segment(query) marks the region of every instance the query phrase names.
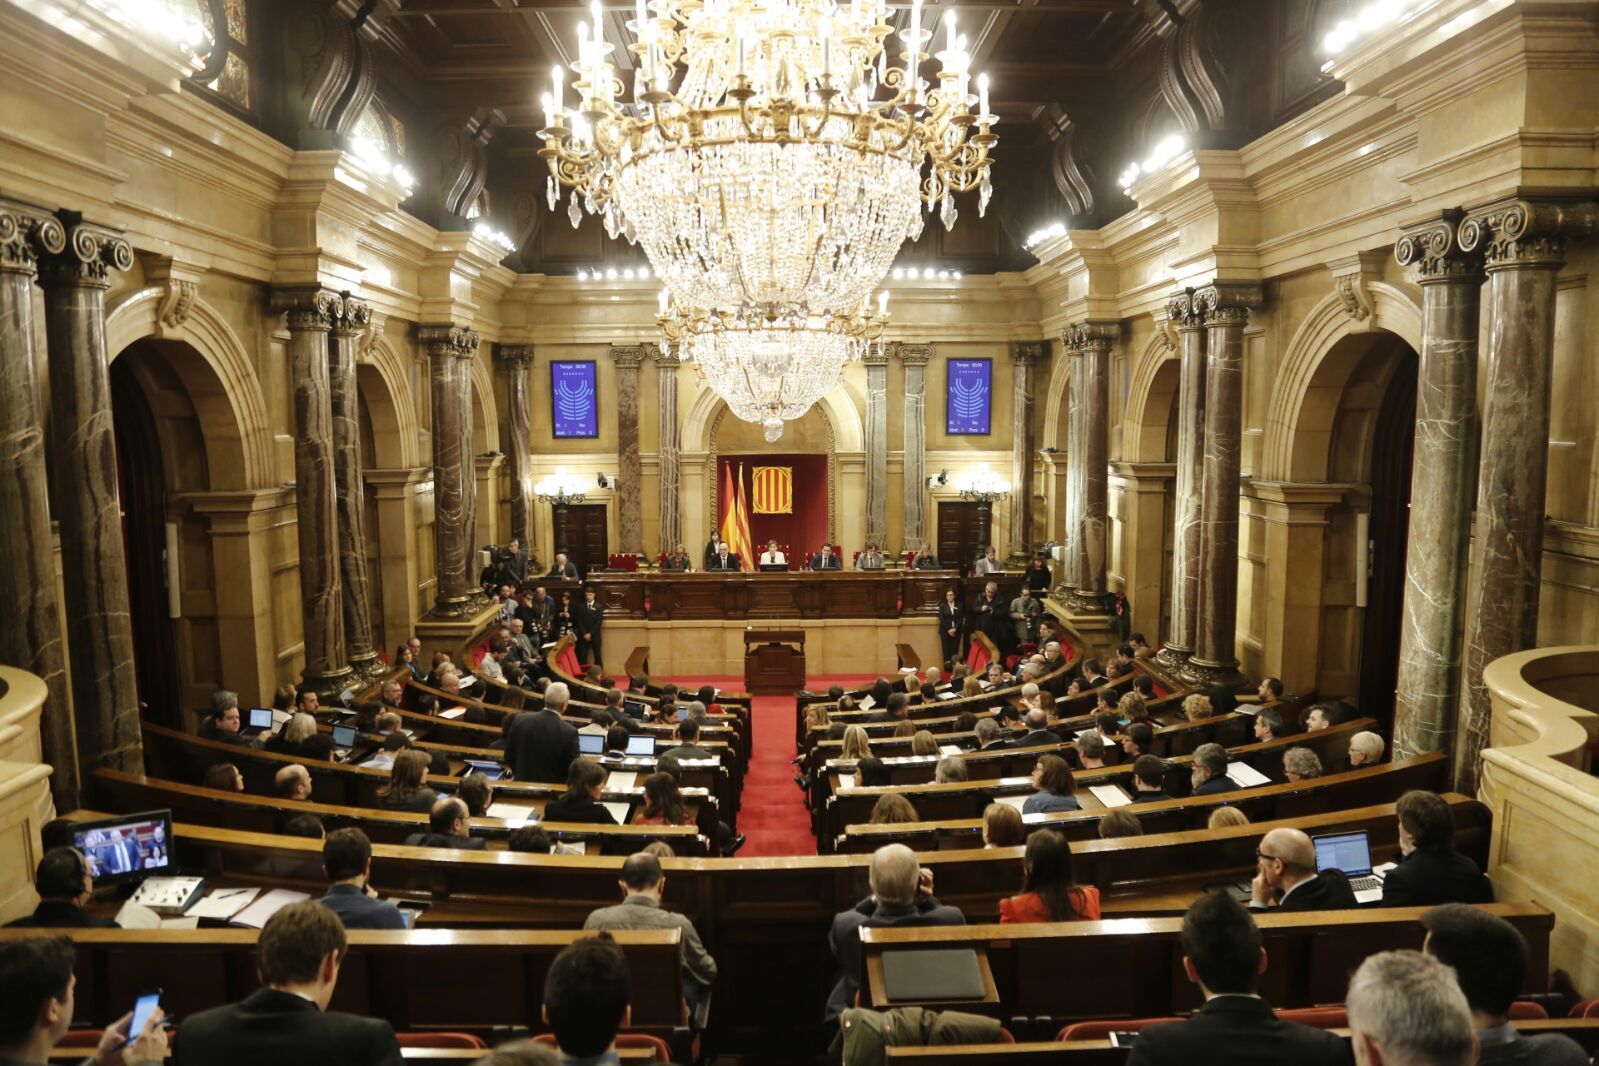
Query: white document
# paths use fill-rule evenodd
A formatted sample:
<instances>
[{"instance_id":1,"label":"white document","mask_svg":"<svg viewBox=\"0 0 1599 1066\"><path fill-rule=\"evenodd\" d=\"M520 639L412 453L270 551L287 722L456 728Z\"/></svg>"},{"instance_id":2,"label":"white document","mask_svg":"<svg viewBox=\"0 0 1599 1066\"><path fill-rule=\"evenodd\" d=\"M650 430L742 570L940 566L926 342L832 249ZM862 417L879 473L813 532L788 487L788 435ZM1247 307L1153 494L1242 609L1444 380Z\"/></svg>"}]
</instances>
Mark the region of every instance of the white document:
<instances>
[{"instance_id":1,"label":"white document","mask_svg":"<svg viewBox=\"0 0 1599 1066\"><path fill-rule=\"evenodd\" d=\"M152 910L131 900L126 901L116 915L114 920L118 926L124 929L156 929L161 927L161 918Z\"/></svg>"},{"instance_id":2,"label":"white document","mask_svg":"<svg viewBox=\"0 0 1599 1066\"><path fill-rule=\"evenodd\" d=\"M1021 811L1029 797L1026 795L1008 795L996 797L996 801L1007 805Z\"/></svg>"},{"instance_id":3,"label":"white document","mask_svg":"<svg viewBox=\"0 0 1599 1066\"><path fill-rule=\"evenodd\" d=\"M507 802L492 802L486 812L487 816L508 821L523 823L538 820L535 807Z\"/></svg>"},{"instance_id":4,"label":"white document","mask_svg":"<svg viewBox=\"0 0 1599 1066\"><path fill-rule=\"evenodd\" d=\"M466 712L465 706L458 706L439 711L439 717L450 719L460 719Z\"/></svg>"},{"instance_id":5,"label":"white document","mask_svg":"<svg viewBox=\"0 0 1599 1066\"><path fill-rule=\"evenodd\" d=\"M623 825L627 824L630 811L630 804L622 802L603 802L599 805L611 812L617 823Z\"/></svg>"},{"instance_id":6,"label":"white document","mask_svg":"<svg viewBox=\"0 0 1599 1066\"><path fill-rule=\"evenodd\" d=\"M1107 785L1090 785L1087 790L1107 808L1119 807L1131 804L1132 800L1119 786L1112 784Z\"/></svg>"},{"instance_id":7,"label":"white document","mask_svg":"<svg viewBox=\"0 0 1599 1066\"><path fill-rule=\"evenodd\" d=\"M947 744L939 746L939 750L942 755L949 756L964 756L964 750L957 745Z\"/></svg>"},{"instance_id":8,"label":"white document","mask_svg":"<svg viewBox=\"0 0 1599 1066\"><path fill-rule=\"evenodd\" d=\"M1227 770L1227 775L1242 788L1251 788L1271 784L1271 780L1265 775L1247 764L1239 762L1228 763Z\"/></svg>"},{"instance_id":9,"label":"white document","mask_svg":"<svg viewBox=\"0 0 1599 1066\"><path fill-rule=\"evenodd\" d=\"M838 777L839 789L853 789L856 785L856 776L852 774L839 773Z\"/></svg>"},{"instance_id":10,"label":"white document","mask_svg":"<svg viewBox=\"0 0 1599 1066\"><path fill-rule=\"evenodd\" d=\"M274 889L267 892L233 917L231 924L255 928L263 928L266 923L277 911L290 904L310 899L309 894L287 889Z\"/></svg>"},{"instance_id":11,"label":"white document","mask_svg":"<svg viewBox=\"0 0 1599 1066\"><path fill-rule=\"evenodd\" d=\"M240 911L253 902L260 892L258 888L216 889L209 895L195 904L187 913L189 917L204 918L225 921L231 919Z\"/></svg>"},{"instance_id":12,"label":"white document","mask_svg":"<svg viewBox=\"0 0 1599 1066\"><path fill-rule=\"evenodd\" d=\"M860 710L870 710L876 706L875 701L872 696L867 695L860 700L857 705Z\"/></svg>"},{"instance_id":13,"label":"white document","mask_svg":"<svg viewBox=\"0 0 1599 1066\"><path fill-rule=\"evenodd\" d=\"M939 693L937 697L940 700L952 700L959 697L959 693L951 690Z\"/></svg>"},{"instance_id":14,"label":"white document","mask_svg":"<svg viewBox=\"0 0 1599 1066\"><path fill-rule=\"evenodd\" d=\"M638 772L626 771L615 771L610 773L606 781L605 788L612 791L625 791L633 789L637 786Z\"/></svg>"},{"instance_id":15,"label":"white document","mask_svg":"<svg viewBox=\"0 0 1599 1066\"><path fill-rule=\"evenodd\" d=\"M1043 823L1046 819L1046 812L1035 812L1022 815L1022 820L1024 824L1036 824Z\"/></svg>"}]
</instances>

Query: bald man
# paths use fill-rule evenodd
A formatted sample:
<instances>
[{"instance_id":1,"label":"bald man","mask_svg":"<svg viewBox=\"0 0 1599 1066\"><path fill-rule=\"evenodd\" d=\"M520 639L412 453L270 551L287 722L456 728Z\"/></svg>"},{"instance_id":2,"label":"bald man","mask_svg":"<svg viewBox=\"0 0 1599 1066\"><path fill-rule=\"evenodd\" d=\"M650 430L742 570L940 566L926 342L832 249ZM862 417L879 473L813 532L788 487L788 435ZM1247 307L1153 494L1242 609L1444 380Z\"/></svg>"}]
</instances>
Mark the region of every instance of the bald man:
<instances>
[{"instance_id":1,"label":"bald man","mask_svg":"<svg viewBox=\"0 0 1599 1066\"><path fill-rule=\"evenodd\" d=\"M1333 869L1317 872L1315 848L1309 836L1299 829L1277 828L1266 834L1257 849L1257 872L1252 882L1251 908L1257 910L1271 909L1283 912L1345 909L1357 907L1356 898L1342 870Z\"/></svg>"},{"instance_id":2,"label":"bald man","mask_svg":"<svg viewBox=\"0 0 1599 1066\"><path fill-rule=\"evenodd\" d=\"M276 794L279 798L291 800L309 800L312 790L312 779L306 767L300 764L290 764L277 771L274 777L274 785Z\"/></svg>"},{"instance_id":3,"label":"bald man","mask_svg":"<svg viewBox=\"0 0 1599 1066\"><path fill-rule=\"evenodd\" d=\"M860 970L860 932L861 927L956 925L965 924L964 916L958 908L941 904L933 895L933 876L930 870L919 867L915 854L906 845L894 844L885 846L874 853L869 873L870 894L853 908L835 916L829 936L830 946L840 965L841 973L828 1000L826 1018L831 1021L843 1010L854 1005Z\"/></svg>"}]
</instances>

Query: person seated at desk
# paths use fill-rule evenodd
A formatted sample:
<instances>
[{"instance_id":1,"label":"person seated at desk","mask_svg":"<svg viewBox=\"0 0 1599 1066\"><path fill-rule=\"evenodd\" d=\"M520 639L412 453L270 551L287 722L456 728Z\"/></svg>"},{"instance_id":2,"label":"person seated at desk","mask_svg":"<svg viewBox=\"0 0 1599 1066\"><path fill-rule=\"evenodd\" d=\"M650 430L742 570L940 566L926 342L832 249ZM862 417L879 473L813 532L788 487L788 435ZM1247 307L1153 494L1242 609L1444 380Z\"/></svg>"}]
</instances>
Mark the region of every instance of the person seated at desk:
<instances>
[{"instance_id":1,"label":"person seated at desk","mask_svg":"<svg viewBox=\"0 0 1599 1066\"><path fill-rule=\"evenodd\" d=\"M927 549L915 554L912 565L916 569L944 569L936 554L932 549Z\"/></svg>"},{"instance_id":2,"label":"person seated at desk","mask_svg":"<svg viewBox=\"0 0 1599 1066\"><path fill-rule=\"evenodd\" d=\"M1046 829L1036 831L1028 838L1024 854L1022 894L1000 901L1000 922L1004 924L1024 922L1055 922L1099 919L1101 915L1100 896L1098 887L1078 885L1074 880L1071 849L1064 834Z\"/></svg>"},{"instance_id":3,"label":"person seated at desk","mask_svg":"<svg viewBox=\"0 0 1599 1066\"><path fill-rule=\"evenodd\" d=\"M255 954L262 987L241 1002L194 1014L180 1025L169 1062L174 1066L283 1066L403 1066L401 1051L389 1021L327 1010L348 952L348 939L338 917L321 903L306 901L287 905L272 916L260 933Z\"/></svg>"},{"instance_id":4,"label":"person seated at desk","mask_svg":"<svg viewBox=\"0 0 1599 1066\"><path fill-rule=\"evenodd\" d=\"M376 770L391 771L398 753L410 747L411 743L410 738L404 733L397 730L387 734L379 751L360 765Z\"/></svg>"},{"instance_id":5,"label":"person seated at desk","mask_svg":"<svg viewBox=\"0 0 1599 1066\"><path fill-rule=\"evenodd\" d=\"M565 553L557 553L551 568L545 576L574 581L580 580L580 574L576 565L570 561Z\"/></svg>"},{"instance_id":6,"label":"person seated at desk","mask_svg":"<svg viewBox=\"0 0 1599 1066\"><path fill-rule=\"evenodd\" d=\"M1454 823L1448 804L1436 794L1425 790L1411 790L1402 795L1396 805L1401 858L1383 879L1382 907L1429 906L1447 903L1481 904L1493 902L1493 887L1472 859L1457 852L1453 849Z\"/></svg>"},{"instance_id":7,"label":"person seated at desk","mask_svg":"<svg viewBox=\"0 0 1599 1066\"><path fill-rule=\"evenodd\" d=\"M1319 758L1312 750L1302 747L1293 747L1284 753L1282 765L1285 779L1291 783L1322 777L1323 768Z\"/></svg>"},{"instance_id":8,"label":"person seated at desk","mask_svg":"<svg viewBox=\"0 0 1599 1066\"><path fill-rule=\"evenodd\" d=\"M1503 918L1464 904L1445 904L1423 912L1419 921L1427 933L1422 950L1452 968L1470 1009L1480 1048L1477 1066L1587 1066L1588 1054L1571 1038L1561 1034L1520 1035L1508 1014L1523 988L1529 963L1528 945L1517 928Z\"/></svg>"},{"instance_id":9,"label":"person seated at desk","mask_svg":"<svg viewBox=\"0 0 1599 1066\"><path fill-rule=\"evenodd\" d=\"M617 1034L627 1025L630 1015L630 975L624 952L607 932L575 941L558 954L549 969L543 985L542 1010L566 1066L616 1066L620 1062L616 1049Z\"/></svg>"},{"instance_id":10,"label":"person seated at desk","mask_svg":"<svg viewBox=\"0 0 1599 1066\"><path fill-rule=\"evenodd\" d=\"M379 929L402 930L408 928L404 916L394 904L380 900L369 886L372 854L371 842L360 828L343 828L328 834L323 845L324 869L331 883L326 894L318 902L336 914L345 929Z\"/></svg>"},{"instance_id":11,"label":"person seated at desk","mask_svg":"<svg viewBox=\"0 0 1599 1066\"><path fill-rule=\"evenodd\" d=\"M1343 1040L1333 1033L1278 1019L1269 1004L1257 994L1259 977L1268 964L1261 933L1247 910L1224 892L1210 892L1192 904L1184 916L1180 938L1183 951L1183 971L1204 995L1205 1005L1186 1020L1143 1026L1127 1060L1128 1066L1176 1066L1197 1063L1228 1063L1243 1066L1290 1063L1300 1066L1348 1066L1351 1052Z\"/></svg>"},{"instance_id":12,"label":"person seated at desk","mask_svg":"<svg viewBox=\"0 0 1599 1066\"><path fill-rule=\"evenodd\" d=\"M1359 906L1344 871L1334 868L1317 872L1315 847L1308 835L1299 829L1279 828L1267 833L1257 848L1257 871L1252 881L1250 908L1254 910L1274 909L1280 912L1350 909Z\"/></svg>"},{"instance_id":13,"label":"person seated at desk","mask_svg":"<svg viewBox=\"0 0 1599 1066\"><path fill-rule=\"evenodd\" d=\"M1451 968L1430 955L1410 950L1388 950L1367 956L1351 977L1345 997L1349 1041L1357 1063L1364 1066L1472 1066L1491 1060L1482 1058L1471 1009ZM1533 1061L1544 1064L1550 1060L1539 1058Z\"/></svg>"},{"instance_id":14,"label":"person seated at desk","mask_svg":"<svg viewBox=\"0 0 1599 1066\"><path fill-rule=\"evenodd\" d=\"M909 694L903 691L893 691L887 698L880 711L872 717L871 721L877 723L892 723L909 719Z\"/></svg>"},{"instance_id":15,"label":"person seated at desk","mask_svg":"<svg viewBox=\"0 0 1599 1066\"><path fill-rule=\"evenodd\" d=\"M1271 677L1266 677L1260 683L1255 693L1251 694L1241 694L1237 697L1240 702L1250 702L1264 704L1283 701L1285 689L1283 682L1279 678Z\"/></svg>"},{"instance_id":16,"label":"person seated at desk","mask_svg":"<svg viewBox=\"0 0 1599 1066\"><path fill-rule=\"evenodd\" d=\"M326 762L332 758L333 747L331 733L318 733L317 721L310 712L296 711L284 725L279 735L265 745L265 749L293 757Z\"/></svg>"},{"instance_id":17,"label":"person seated at desk","mask_svg":"<svg viewBox=\"0 0 1599 1066\"><path fill-rule=\"evenodd\" d=\"M838 557L833 554L831 545L823 544L819 553L811 557L809 565L812 571L833 570L841 570L841 563Z\"/></svg>"},{"instance_id":18,"label":"person seated at desk","mask_svg":"<svg viewBox=\"0 0 1599 1066\"><path fill-rule=\"evenodd\" d=\"M1167 769L1165 762L1157 756L1150 754L1139 754L1133 762L1133 794L1131 798L1133 803L1161 801L1172 799L1164 790L1164 780Z\"/></svg>"},{"instance_id":19,"label":"person seated at desk","mask_svg":"<svg viewBox=\"0 0 1599 1066\"><path fill-rule=\"evenodd\" d=\"M675 550L664 557L661 563L662 572L688 572L692 571L691 560L682 544L676 546Z\"/></svg>"},{"instance_id":20,"label":"person seated at desk","mask_svg":"<svg viewBox=\"0 0 1599 1066\"><path fill-rule=\"evenodd\" d=\"M485 838L471 838L468 825L469 813L466 803L459 798L446 796L437 800L429 812L429 827L427 831L410 834L403 842L408 846L470 850L484 850L486 843Z\"/></svg>"},{"instance_id":21,"label":"person seated at desk","mask_svg":"<svg viewBox=\"0 0 1599 1066\"><path fill-rule=\"evenodd\" d=\"M606 739L603 757L609 759L624 759L628 757L627 749L629 741L629 734L627 729L621 725L613 724L604 731Z\"/></svg>"},{"instance_id":22,"label":"person seated at desk","mask_svg":"<svg viewBox=\"0 0 1599 1066\"><path fill-rule=\"evenodd\" d=\"M690 716L678 723L674 732L679 743L665 752L673 755L680 760L716 760L715 753L697 746L696 742L700 734L700 723L697 718Z\"/></svg>"},{"instance_id":23,"label":"person seated at desk","mask_svg":"<svg viewBox=\"0 0 1599 1066\"><path fill-rule=\"evenodd\" d=\"M874 545L868 545L856 560L856 568L860 570L874 570L879 571L885 569L885 560L882 552Z\"/></svg>"},{"instance_id":24,"label":"person seated at desk","mask_svg":"<svg viewBox=\"0 0 1599 1066\"><path fill-rule=\"evenodd\" d=\"M1351 769L1362 766L1374 765L1382 760L1385 749L1385 742L1379 734L1369 731L1363 731L1354 735L1350 740L1348 750L1349 765Z\"/></svg>"},{"instance_id":25,"label":"person seated at desk","mask_svg":"<svg viewBox=\"0 0 1599 1066\"><path fill-rule=\"evenodd\" d=\"M241 718L237 694L230 691L220 690L212 694L211 713L201 726L198 734L200 738L249 747L259 747L260 739L241 736Z\"/></svg>"},{"instance_id":26,"label":"person seated at desk","mask_svg":"<svg viewBox=\"0 0 1599 1066\"><path fill-rule=\"evenodd\" d=\"M726 543L719 542L715 552L708 557L705 569L709 571L738 571L742 569L738 556L729 552Z\"/></svg>"},{"instance_id":27,"label":"person seated at desk","mask_svg":"<svg viewBox=\"0 0 1599 1066\"><path fill-rule=\"evenodd\" d=\"M310 799L312 792L312 781L308 769L303 765L295 763L280 768L274 775L274 792L277 798L294 801L305 801Z\"/></svg>"},{"instance_id":28,"label":"person seated at desk","mask_svg":"<svg viewBox=\"0 0 1599 1066\"><path fill-rule=\"evenodd\" d=\"M1034 708L1026 712L1023 723L1028 732L1012 744L1013 747L1022 748L1049 745L1059 746L1063 739L1047 728L1049 717L1047 712L1041 708Z\"/></svg>"},{"instance_id":29,"label":"person seated at desk","mask_svg":"<svg viewBox=\"0 0 1599 1066\"><path fill-rule=\"evenodd\" d=\"M1107 740L1097 732L1089 731L1076 738L1080 769L1096 769L1105 766L1105 757L1107 749Z\"/></svg>"},{"instance_id":30,"label":"person seated at desk","mask_svg":"<svg viewBox=\"0 0 1599 1066\"><path fill-rule=\"evenodd\" d=\"M760 566L777 565L786 565L787 561L785 553L779 550L776 540L772 539L767 542L766 550L759 557Z\"/></svg>"},{"instance_id":31,"label":"person seated at desk","mask_svg":"<svg viewBox=\"0 0 1599 1066\"><path fill-rule=\"evenodd\" d=\"M542 821L560 823L575 822L616 825L617 821L610 811L599 802L608 773L599 763L581 758L573 762L568 772L566 791L563 795L547 804L543 813Z\"/></svg>"},{"instance_id":32,"label":"person seated at desk","mask_svg":"<svg viewBox=\"0 0 1599 1066\"><path fill-rule=\"evenodd\" d=\"M1008 804L992 802L983 811L982 837L984 849L1019 846L1026 842L1026 834L1020 811Z\"/></svg>"},{"instance_id":33,"label":"person seated at desk","mask_svg":"<svg viewBox=\"0 0 1599 1066\"><path fill-rule=\"evenodd\" d=\"M835 915L828 937L829 946L840 967L840 973L827 1001L825 1020L834 1021L843 1010L853 1006L862 969L860 928L911 927L965 924L965 917L958 908L941 904L933 894L933 872L919 867L915 853L902 844L889 844L873 853L869 871L869 895L854 907Z\"/></svg>"},{"instance_id":34,"label":"person seated at desk","mask_svg":"<svg viewBox=\"0 0 1599 1066\"><path fill-rule=\"evenodd\" d=\"M207 769L202 780L202 785L207 788L230 792L242 792L246 789L243 777L237 766L231 763L215 763Z\"/></svg>"},{"instance_id":35,"label":"person seated at desk","mask_svg":"<svg viewBox=\"0 0 1599 1066\"><path fill-rule=\"evenodd\" d=\"M0 1002L4 1003L4 1020L0 1029L0 1061L10 1066L43 1066L71 1027L75 1008L75 948L70 940L64 937L29 937L0 944ZM83 1061L83 1066L161 1066L168 1052L163 1010L155 1008L141 1032L130 1035L131 1011L104 1030L92 1055Z\"/></svg>"},{"instance_id":36,"label":"person seated at desk","mask_svg":"<svg viewBox=\"0 0 1599 1066\"><path fill-rule=\"evenodd\" d=\"M493 784L483 774L474 771L463 777L456 793L457 797L466 805L469 817L487 817L487 812L493 801Z\"/></svg>"},{"instance_id":37,"label":"person seated at desk","mask_svg":"<svg viewBox=\"0 0 1599 1066\"><path fill-rule=\"evenodd\" d=\"M1022 808L1024 814L1048 813L1080 810L1080 805L1073 792L1074 788L1073 775L1065 760L1056 755L1044 755L1037 760L1031 776L1032 783L1037 791L1026 799Z\"/></svg>"},{"instance_id":38,"label":"person seated at desk","mask_svg":"<svg viewBox=\"0 0 1599 1066\"><path fill-rule=\"evenodd\" d=\"M986 751L1006 748L1009 742L1003 737L999 722L994 717L980 719L973 728L974 736L978 743L977 751Z\"/></svg>"},{"instance_id":39,"label":"person seated at desk","mask_svg":"<svg viewBox=\"0 0 1599 1066\"><path fill-rule=\"evenodd\" d=\"M1256 741L1262 743L1278 739L1285 734L1284 722L1280 713L1272 708L1264 708L1255 715L1253 726L1253 731Z\"/></svg>"},{"instance_id":40,"label":"person seated at desk","mask_svg":"<svg viewBox=\"0 0 1599 1066\"><path fill-rule=\"evenodd\" d=\"M50 849L41 860L35 872L34 887L41 900L32 914L7 923L7 928L117 928L113 920L91 914L84 909L93 897L93 879L89 864L77 848L64 846Z\"/></svg>"},{"instance_id":41,"label":"person seated at desk","mask_svg":"<svg viewBox=\"0 0 1599 1066\"><path fill-rule=\"evenodd\" d=\"M633 824L643 825L682 826L694 824L694 820L685 807L675 778L671 773L657 772L645 778L642 786L645 800L642 813L635 819Z\"/></svg>"},{"instance_id":42,"label":"person seated at desk","mask_svg":"<svg viewBox=\"0 0 1599 1066\"><path fill-rule=\"evenodd\" d=\"M1207 743L1199 746L1193 754L1193 768L1191 776L1194 796L1213 795L1237 790L1239 786L1227 773L1228 759L1226 750L1221 744Z\"/></svg>"},{"instance_id":43,"label":"person seated at desk","mask_svg":"<svg viewBox=\"0 0 1599 1066\"><path fill-rule=\"evenodd\" d=\"M434 790L423 783L431 762L429 753L416 749L406 749L395 754L389 783L378 791L379 807L386 810L399 810L420 813L430 812L438 797Z\"/></svg>"}]
</instances>

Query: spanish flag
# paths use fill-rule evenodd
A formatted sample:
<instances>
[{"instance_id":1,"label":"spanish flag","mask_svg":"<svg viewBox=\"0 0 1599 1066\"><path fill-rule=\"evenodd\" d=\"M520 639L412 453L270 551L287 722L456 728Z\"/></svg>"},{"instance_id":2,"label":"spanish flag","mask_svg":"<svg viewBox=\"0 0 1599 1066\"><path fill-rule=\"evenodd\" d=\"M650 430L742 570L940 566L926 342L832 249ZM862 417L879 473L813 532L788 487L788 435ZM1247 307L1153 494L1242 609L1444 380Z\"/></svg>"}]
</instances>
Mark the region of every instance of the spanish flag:
<instances>
[{"instance_id":1,"label":"spanish flag","mask_svg":"<svg viewBox=\"0 0 1599 1066\"><path fill-rule=\"evenodd\" d=\"M754 571L754 562L750 542L750 527L742 487L742 463L735 476L731 466L725 468L722 489L724 504L723 519L720 534L722 540L727 544L729 552L737 555L742 570Z\"/></svg>"}]
</instances>

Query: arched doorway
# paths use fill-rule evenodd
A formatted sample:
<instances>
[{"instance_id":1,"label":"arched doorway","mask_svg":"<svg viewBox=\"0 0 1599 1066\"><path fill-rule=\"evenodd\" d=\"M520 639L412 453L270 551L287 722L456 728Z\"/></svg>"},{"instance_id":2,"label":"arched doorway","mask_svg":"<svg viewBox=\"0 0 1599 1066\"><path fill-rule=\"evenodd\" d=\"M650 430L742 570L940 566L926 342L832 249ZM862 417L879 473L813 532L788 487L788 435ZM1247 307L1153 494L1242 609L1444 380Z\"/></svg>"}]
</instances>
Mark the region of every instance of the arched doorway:
<instances>
[{"instance_id":1,"label":"arched doorway","mask_svg":"<svg viewBox=\"0 0 1599 1066\"><path fill-rule=\"evenodd\" d=\"M736 478L741 470L745 496L750 504L750 532L755 550L774 539L789 549L790 562L817 552L822 542L837 542L833 464L830 458L835 450L832 427L820 406L814 406L801 417L788 423L781 441L767 442L759 425L734 417L724 407L713 424L710 438L715 459L711 526L718 530L728 502L721 497L725 470ZM789 469L792 491L787 512L762 514L753 513L757 504L752 495L754 467L766 465Z\"/></svg>"}]
</instances>

